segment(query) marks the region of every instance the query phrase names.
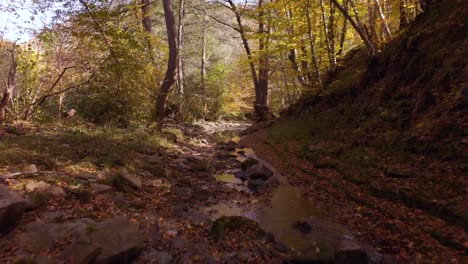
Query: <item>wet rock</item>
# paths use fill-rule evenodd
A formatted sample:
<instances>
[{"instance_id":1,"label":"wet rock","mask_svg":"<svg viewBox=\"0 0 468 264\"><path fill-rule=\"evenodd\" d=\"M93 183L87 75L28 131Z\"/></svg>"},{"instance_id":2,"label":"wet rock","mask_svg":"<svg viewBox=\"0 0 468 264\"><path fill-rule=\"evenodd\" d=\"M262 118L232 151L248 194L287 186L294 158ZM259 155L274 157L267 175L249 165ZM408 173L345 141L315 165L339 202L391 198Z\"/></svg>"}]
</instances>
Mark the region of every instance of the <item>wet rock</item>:
<instances>
[{"instance_id":1,"label":"wet rock","mask_svg":"<svg viewBox=\"0 0 468 264\"><path fill-rule=\"evenodd\" d=\"M260 189L267 184L266 183L264 180L249 180L247 184L247 188L254 191L258 191Z\"/></svg>"},{"instance_id":2,"label":"wet rock","mask_svg":"<svg viewBox=\"0 0 468 264\"><path fill-rule=\"evenodd\" d=\"M96 184L90 184L90 186L93 190L94 192L98 194L103 193L110 192L112 189L112 187L108 185L103 184L99 184L95 183Z\"/></svg>"},{"instance_id":3,"label":"wet rock","mask_svg":"<svg viewBox=\"0 0 468 264\"><path fill-rule=\"evenodd\" d=\"M258 160L257 160L253 158L249 158L245 159L245 160L241 162L241 166L243 170L247 170L249 167L259 164Z\"/></svg>"},{"instance_id":4,"label":"wet rock","mask_svg":"<svg viewBox=\"0 0 468 264\"><path fill-rule=\"evenodd\" d=\"M142 179L138 176L130 174L124 167L117 175L115 180L114 181L114 186L118 189L122 190L126 190L128 186L129 187L135 189L141 189L142 187Z\"/></svg>"},{"instance_id":5,"label":"wet rock","mask_svg":"<svg viewBox=\"0 0 468 264\"><path fill-rule=\"evenodd\" d=\"M265 180L273 176L273 171L261 164L257 164L248 168L245 172L245 177L252 180L258 180L260 179Z\"/></svg>"},{"instance_id":6,"label":"wet rock","mask_svg":"<svg viewBox=\"0 0 468 264\"><path fill-rule=\"evenodd\" d=\"M364 263L368 263L368 260L366 251L358 244L354 241L349 239L345 239L341 241L340 242L336 250L335 261L335 263L346 263L355 264Z\"/></svg>"},{"instance_id":7,"label":"wet rock","mask_svg":"<svg viewBox=\"0 0 468 264\"><path fill-rule=\"evenodd\" d=\"M36 166L35 164L28 164L30 165L25 165L22 170L22 173L25 174L35 174L39 173L39 171Z\"/></svg>"},{"instance_id":8,"label":"wet rock","mask_svg":"<svg viewBox=\"0 0 468 264\"><path fill-rule=\"evenodd\" d=\"M21 195L8 187L0 184L0 234L6 234L17 226L23 215L24 211L25 202Z\"/></svg>"},{"instance_id":9,"label":"wet rock","mask_svg":"<svg viewBox=\"0 0 468 264\"><path fill-rule=\"evenodd\" d=\"M294 229L298 231L303 234L309 234L312 230L312 228L310 224L305 221L297 221L292 225L292 229Z\"/></svg>"},{"instance_id":10,"label":"wet rock","mask_svg":"<svg viewBox=\"0 0 468 264\"><path fill-rule=\"evenodd\" d=\"M239 147L238 143L235 142L231 140L227 142L222 145L222 148L225 150L229 151L233 151L238 147Z\"/></svg>"}]
</instances>

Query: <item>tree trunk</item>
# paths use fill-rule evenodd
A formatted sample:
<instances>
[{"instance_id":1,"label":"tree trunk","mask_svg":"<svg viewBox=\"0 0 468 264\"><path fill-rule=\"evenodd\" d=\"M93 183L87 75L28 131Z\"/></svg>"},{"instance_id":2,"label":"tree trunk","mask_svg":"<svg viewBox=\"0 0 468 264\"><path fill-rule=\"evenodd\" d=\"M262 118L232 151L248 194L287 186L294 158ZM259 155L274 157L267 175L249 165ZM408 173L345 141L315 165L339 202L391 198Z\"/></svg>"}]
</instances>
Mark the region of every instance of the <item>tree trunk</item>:
<instances>
[{"instance_id":1,"label":"tree trunk","mask_svg":"<svg viewBox=\"0 0 468 264\"><path fill-rule=\"evenodd\" d=\"M307 88L308 87L308 83L306 79L303 74L303 73L297 61L297 52L296 48L291 48L289 52L289 53L288 57L292 64L293 69L297 72L297 78L299 82L303 88ZM291 38L294 34L294 26L292 22L293 16L293 14L291 10L288 11L289 21L289 26L288 33L290 37Z\"/></svg>"},{"instance_id":2,"label":"tree trunk","mask_svg":"<svg viewBox=\"0 0 468 264\"><path fill-rule=\"evenodd\" d=\"M356 21L350 16L346 9L345 9L339 4L337 0L331 0L338 9L339 9L352 25L353 27L358 33L368 49L370 55L375 55L376 53L375 47L369 39L368 36L361 25L362 25L358 20L358 16ZM354 9L355 9L354 5L352 1L353 0L349 0L349 2Z\"/></svg>"},{"instance_id":3,"label":"tree trunk","mask_svg":"<svg viewBox=\"0 0 468 264\"><path fill-rule=\"evenodd\" d=\"M306 14L307 18L308 32L309 41L310 41L312 60L314 64L316 76L317 78L317 82L321 91L323 90L323 86L320 74L319 64L318 63L316 51L315 40L313 33L311 18L311 11L310 13L311 5L310 0L308 0L307 3Z\"/></svg>"},{"instance_id":4,"label":"tree trunk","mask_svg":"<svg viewBox=\"0 0 468 264\"><path fill-rule=\"evenodd\" d=\"M384 34L385 32L386 39L390 39L392 36L388 25L386 21L385 16L382 10L381 6L379 2L379 0L374 0L375 2L376 8L381 20L382 20L383 28Z\"/></svg>"},{"instance_id":5,"label":"tree trunk","mask_svg":"<svg viewBox=\"0 0 468 264\"><path fill-rule=\"evenodd\" d=\"M400 0L399 4L400 14L399 29L401 30L405 28L408 24L409 20L408 18L408 14L406 6L406 1L404 0Z\"/></svg>"},{"instance_id":6,"label":"tree trunk","mask_svg":"<svg viewBox=\"0 0 468 264\"><path fill-rule=\"evenodd\" d=\"M259 23L259 63L258 86L256 92L256 101L254 105L254 109L256 114L258 115L259 121L264 121L269 119L268 114L268 103L269 81L269 76L270 72L269 65L269 57L267 47L268 49L268 41L269 29L266 29L264 18L265 12L263 9L263 0L258 0L259 15L258 19Z\"/></svg>"},{"instance_id":7,"label":"tree trunk","mask_svg":"<svg viewBox=\"0 0 468 264\"><path fill-rule=\"evenodd\" d=\"M150 16L150 0L142 0L141 3L142 16L142 20L141 22L144 30L146 34L145 37L146 46L148 55L152 63L155 65L156 63L154 56L154 49L152 44L151 41L152 28Z\"/></svg>"},{"instance_id":8,"label":"tree trunk","mask_svg":"<svg viewBox=\"0 0 468 264\"><path fill-rule=\"evenodd\" d=\"M227 0L234 14L235 14L237 23L239 27L237 30L239 33L241 37L242 42L248 58L253 82L255 90L256 92L258 89L258 79L252 54L251 49L249 44L244 26L242 22L241 14L238 10L237 7L233 1L234 0Z\"/></svg>"},{"instance_id":9,"label":"tree trunk","mask_svg":"<svg viewBox=\"0 0 468 264\"><path fill-rule=\"evenodd\" d=\"M167 33L169 49L169 55L167 68L166 72L165 77L161 85L159 94L157 98L156 105L156 111L158 119L157 129L160 131L162 130L163 121L165 117L165 111L167 102L171 91L176 80L176 76L178 56L177 35L176 22L174 14L172 8L172 0L163 0L164 12Z\"/></svg>"},{"instance_id":10,"label":"tree trunk","mask_svg":"<svg viewBox=\"0 0 468 264\"><path fill-rule=\"evenodd\" d=\"M16 79L17 63L15 55L15 43L11 51L11 62L12 62L9 73L8 78L8 84L3 93L2 99L0 102L0 125L2 124L6 117L7 106L11 99L13 93L16 88Z\"/></svg>"},{"instance_id":11,"label":"tree trunk","mask_svg":"<svg viewBox=\"0 0 468 264\"><path fill-rule=\"evenodd\" d=\"M177 108L178 118L181 117L184 93L184 89L185 85L184 81L184 72L183 55L182 57L184 42L184 29L185 7L185 0L179 0L178 19L178 35L177 39L179 55L178 58L177 83L178 87L178 94L179 98L178 99Z\"/></svg>"},{"instance_id":12,"label":"tree trunk","mask_svg":"<svg viewBox=\"0 0 468 264\"><path fill-rule=\"evenodd\" d=\"M340 47L338 53L340 56L344 54L344 43L346 38L347 26L348 19L345 16L343 20L343 25L341 34L340 39ZM348 2L349 1L345 0L344 5L344 7L347 13L348 10Z\"/></svg>"},{"instance_id":13,"label":"tree trunk","mask_svg":"<svg viewBox=\"0 0 468 264\"><path fill-rule=\"evenodd\" d=\"M206 93L206 25L204 22L203 26L202 41L202 48L201 69L201 78L202 98L202 114L203 120L206 116L206 112L207 108L206 99L207 94Z\"/></svg>"},{"instance_id":14,"label":"tree trunk","mask_svg":"<svg viewBox=\"0 0 468 264\"><path fill-rule=\"evenodd\" d=\"M367 0L368 9L368 13L369 27L370 31L368 35L369 37L370 42L376 47L379 47L379 39L377 34L376 25L376 19L374 5L372 4L372 0Z\"/></svg>"},{"instance_id":15,"label":"tree trunk","mask_svg":"<svg viewBox=\"0 0 468 264\"><path fill-rule=\"evenodd\" d=\"M324 5L323 0L320 0L321 15L324 32L326 48L330 66L331 69L333 70L335 66L332 56L331 45L329 37L330 36L329 33L326 15L325 9ZM310 5L310 1L308 1L308 5ZM309 17L310 13L308 16Z\"/></svg>"}]
</instances>

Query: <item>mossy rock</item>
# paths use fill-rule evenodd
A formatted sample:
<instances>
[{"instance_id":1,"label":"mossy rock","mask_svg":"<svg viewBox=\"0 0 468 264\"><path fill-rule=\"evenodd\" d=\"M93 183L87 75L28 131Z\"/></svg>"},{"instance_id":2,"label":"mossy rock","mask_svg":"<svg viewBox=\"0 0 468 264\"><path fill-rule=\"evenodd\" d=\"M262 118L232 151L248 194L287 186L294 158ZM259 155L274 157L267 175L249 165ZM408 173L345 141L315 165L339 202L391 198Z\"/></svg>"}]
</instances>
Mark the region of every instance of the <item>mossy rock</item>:
<instances>
[{"instance_id":1,"label":"mossy rock","mask_svg":"<svg viewBox=\"0 0 468 264\"><path fill-rule=\"evenodd\" d=\"M259 164L258 160L251 158L247 158L246 160L241 163L241 166L243 170L249 169L248 168L253 166Z\"/></svg>"},{"instance_id":2,"label":"mossy rock","mask_svg":"<svg viewBox=\"0 0 468 264\"><path fill-rule=\"evenodd\" d=\"M261 236L265 235L265 231L262 229L258 223L250 219L240 216L222 216L214 221L210 230L211 235L217 239L219 239L223 237L227 231L241 231L241 229L244 234L248 233L252 233L257 236Z\"/></svg>"}]
</instances>

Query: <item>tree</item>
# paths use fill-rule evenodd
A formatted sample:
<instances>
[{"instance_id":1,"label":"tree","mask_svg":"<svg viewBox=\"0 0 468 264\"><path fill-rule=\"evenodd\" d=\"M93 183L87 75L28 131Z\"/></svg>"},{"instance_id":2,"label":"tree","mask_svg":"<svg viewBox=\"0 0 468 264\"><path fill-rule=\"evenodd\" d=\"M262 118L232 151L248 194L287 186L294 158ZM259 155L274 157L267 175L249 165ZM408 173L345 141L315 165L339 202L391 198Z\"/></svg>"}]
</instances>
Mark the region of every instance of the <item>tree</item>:
<instances>
[{"instance_id":1,"label":"tree","mask_svg":"<svg viewBox=\"0 0 468 264\"><path fill-rule=\"evenodd\" d=\"M166 73L163 81L160 88L156 103L156 110L158 121L157 128L161 131L165 115L166 105L171 91L176 81L177 69L177 65L179 53L177 41L177 37L176 20L172 8L172 0L163 0L164 14L167 34L169 49L169 56L168 60Z\"/></svg>"},{"instance_id":2,"label":"tree","mask_svg":"<svg viewBox=\"0 0 468 264\"><path fill-rule=\"evenodd\" d=\"M9 51L11 54L11 64L8 76L8 80L6 81L2 72L2 78L4 82L5 88L3 94L2 99L0 102L0 126L5 119L7 107L11 99L13 93L16 87L16 81L17 75L16 77L17 69L17 64L15 51L16 45L17 44L13 43L13 48Z\"/></svg>"}]
</instances>

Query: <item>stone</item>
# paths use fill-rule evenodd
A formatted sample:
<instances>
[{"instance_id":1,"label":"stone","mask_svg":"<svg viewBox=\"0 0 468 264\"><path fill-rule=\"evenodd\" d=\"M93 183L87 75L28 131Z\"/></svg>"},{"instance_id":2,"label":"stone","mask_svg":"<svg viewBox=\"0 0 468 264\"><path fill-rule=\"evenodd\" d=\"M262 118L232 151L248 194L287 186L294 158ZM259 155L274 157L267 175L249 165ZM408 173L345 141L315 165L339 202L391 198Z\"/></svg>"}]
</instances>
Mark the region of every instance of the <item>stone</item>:
<instances>
[{"instance_id":1,"label":"stone","mask_svg":"<svg viewBox=\"0 0 468 264\"><path fill-rule=\"evenodd\" d=\"M62 253L62 258L69 263L84 264L92 263L95 258L101 253L102 249L99 245L93 242L86 236L82 236L76 240L66 247Z\"/></svg>"},{"instance_id":2,"label":"stone","mask_svg":"<svg viewBox=\"0 0 468 264\"><path fill-rule=\"evenodd\" d=\"M90 186L93 190L94 192L98 194L103 193L110 192L112 189L112 187L108 185L102 184L92 183L94 184L90 184Z\"/></svg>"},{"instance_id":3,"label":"stone","mask_svg":"<svg viewBox=\"0 0 468 264\"><path fill-rule=\"evenodd\" d=\"M241 166L243 170L247 170L250 167L254 165L255 165L259 164L258 160L248 157L250 158L245 159L242 161L241 162Z\"/></svg>"},{"instance_id":4,"label":"stone","mask_svg":"<svg viewBox=\"0 0 468 264\"><path fill-rule=\"evenodd\" d=\"M366 251L358 244L354 241L350 239L342 239L344 240L340 241L336 249L335 259L335 263L346 263L355 264L364 263L368 263L368 259Z\"/></svg>"},{"instance_id":5,"label":"stone","mask_svg":"<svg viewBox=\"0 0 468 264\"><path fill-rule=\"evenodd\" d=\"M261 164L257 164L249 167L245 172L245 177L252 180L256 180L260 179L265 180L273 176L273 171Z\"/></svg>"},{"instance_id":6,"label":"stone","mask_svg":"<svg viewBox=\"0 0 468 264\"><path fill-rule=\"evenodd\" d=\"M43 219L47 222L58 222L62 220L64 216L63 212L57 211L48 211L44 213L42 219Z\"/></svg>"},{"instance_id":7,"label":"stone","mask_svg":"<svg viewBox=\"0 0 468 264\"><path fill-rule=\"evenodd\" d=\"M125 189L126 186L128 186L135 189L141 189L142 187L142 179L138 176L130 174L124 167L119 173L115 182L114 182L117 188L120 189Z\"/></svg>"},{"instance_id":8,"label":"stone","mask_svg":"<svg viewBox=\"0 0 468 264\"><path fill-rule=\"evenodd\" d=\"M27 183L26 183L24 187L24 190L27 192L32 192L38 189L44 189L51 185L43 181L38 181L40 182L35 181L31 181Z\"/></svg>"},{"instance_id":9,"label":"stone","mask_svg":"<svg viewBox=\"0 0 468 264\"><path fill-rule=\"evenodd\" d=\"M155 261L160 264L167 264L172 263L172 256L166 251L157 251L153 249L151 249L144 252L143 253L140 258L145 263L151 263Z\"/></svg>"},{"instance_id":10,"label":"stone","mask_svg":"<svg viewBox=\"0 0 468 264\"><path fill-rule=\"evenodd\" d=\"M207 160L203 159L198 160L197 158L197 160L193 160L190 164L190 168L193 170L198 171L208 171L210 168L209 162Z\"/></svg>"},{"instance_id":11,"label":"stone","mask_svg":"<svg viewBox=\"0 0 468 264\"><path fill-rule=\"evenodd\" d=\"M96 181L100 183L109 183L111 182L113 177L111 172L110 169L106 168L98 173L95 178L96 178Z\"/></svg>"},{"instance_id":12,"label":"stone","mask_svg":"<svg viewBox=\"0 0 468 264\"><path fill-rule=\"evenodd\" d=\"M35 164L28 164L30 165L25 165L22 170L22 173L25 174L35 174L39 173L39 171L36 166Z\"/></svg>"},{"instance_id":13,"label":"stone","mask_svg":"<svg viewBox=\"0 0 468 264\"><path fill-rule=\"evenodd\" d=\"M146 187L147 186L154 187L158 187L162 185L163 183L164 182L160 179L155 179L157 180L150 180L145 182Z\"/></svg>"},{"instance_id":14,"label":"stone","mask_svg":"<svg viewBox=\"0 0 468 264\"><path fill-rule=\"evenodd\" d=\"M54 198L63 198L67 195L66 194L63 188L59 186L51 185L53 186L48 186L44 191L46 194Z\"/></svg>"},{"instance_id":15,"label":"stone","mask_svg":"<svg viewBox=\"0 0 468 264\"><path fill-rule=\"evenodd\" d=\"M201 188L194 190L193 195L192 193L192 198L198 201L205 201L209 199L213 194L212 192Z\"/></svg>"},{"instance_id":16,"label":"stone","mask_svg":"<svg viewBox=\"0 0 468 264\"><path fill-rule=\"evenodd\" d=\"M88 172L83 172L79 174L78 177L80 179L93 182L97 180L97 174Z\"/></svg>"},{"instance_id":17,"label":"stone","mask_svg":"<svg viewBox=\"0 0 468 264\"><path fill-rule=\"evenodd\" d=\"M23 215L24 211L25 204L24 200L19 193L4 185L0 185L0 234L5 234L9 232L16 227L19 223Z\"/></svg>"},{"instance_id":18,"label":"stone","mask_svg":"<svg viewBox=\"0 0 468 264\"><path fill-rule=\"evenodd\" d=\"M98 255L93 263L97 264L108 263L129 263L140 255L144 247L144 243L137 226L124 217L117 216L99 223L98 223L94 232L90 232L88 235L91 241L99 245L102 249L101 254Z\"/></svg>"},{"instance_id":19,"label":"stone","mask_svg":"<svg viewBox=\"0 0 468 264\"><path fill-rule=\"evenodd\" d=\"M40 252L46 250L50 250L56 242L61 242L68 238L77 238L86 234L88 230L92 229L91 227L95 226L95 222L88 218L82 218L72 222L62 223L46 223L39 221L32 222L24 226L24 232L19 237L20 244L28 250L34 252Z\"/></svg>"},{"instance_id":20,"label":"stone","mask_svg":"<svg viewBox=\"0 0 468 264\"><path fill-rule=\"evenodd\" d=\"M260 188L266 185L266 182L263 180L249 180L247 184L247 188L248 188L255 191L259 190Z\"/></svg>"}]
</instances>

